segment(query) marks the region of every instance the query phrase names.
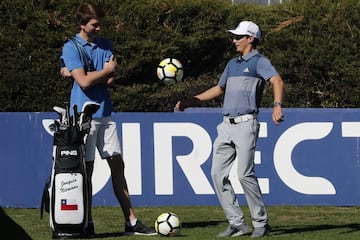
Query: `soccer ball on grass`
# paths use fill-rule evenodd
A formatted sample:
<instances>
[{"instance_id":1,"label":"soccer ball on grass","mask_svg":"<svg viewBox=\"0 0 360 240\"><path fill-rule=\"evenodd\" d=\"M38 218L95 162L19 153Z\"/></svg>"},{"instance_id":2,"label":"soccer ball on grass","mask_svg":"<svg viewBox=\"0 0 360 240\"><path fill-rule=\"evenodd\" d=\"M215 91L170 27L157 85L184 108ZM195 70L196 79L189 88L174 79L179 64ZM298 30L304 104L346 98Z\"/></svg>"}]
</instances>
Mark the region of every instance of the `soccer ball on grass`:
<instances>
[{"instance_id":1,"label":"soccer ball on grass","mask_svg":"<svg viewBox=\"0 0 360 240\"><path fill-rule=\"evenodd\" d=\"M166 84L173 84L181 81L184 73L182 65L180 61L174 58L167 58L162 60L159 64L157 68L157 75L160 81Z\"/></svg>"},{"instance_id":2,"label":"soccer ball on grass","mask_svg":"<svg viewBox=\"0 0 360 240\"><path fill-rule=\"evenodd\" d=\"M179 234L180 232L180 220L178 216L174 213L169 212L167 213L163 213L159 215L155 222L155 229L158 234L165 236L175 236Z\"/></svg>"}]
</instances>

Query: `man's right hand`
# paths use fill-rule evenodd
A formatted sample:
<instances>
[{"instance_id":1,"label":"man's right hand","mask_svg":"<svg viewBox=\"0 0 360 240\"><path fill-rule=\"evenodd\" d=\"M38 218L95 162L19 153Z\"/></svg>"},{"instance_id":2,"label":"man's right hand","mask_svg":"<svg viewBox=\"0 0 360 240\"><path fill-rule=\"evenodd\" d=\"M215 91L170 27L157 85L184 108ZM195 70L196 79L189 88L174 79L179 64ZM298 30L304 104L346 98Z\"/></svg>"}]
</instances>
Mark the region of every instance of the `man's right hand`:
<instances>
[{"instance_id":1,"label":"man's right hand","mask_svg":"<svg viewBox=\"0 0 360 240\"><path fill-rule=\"evenodd\" d=\"M116 58L115 60L114 55L112 55L107 63L106 61L104 65L104 70L108 72L110 73L108 74L115 72L117 65Z\"/></svg>"},{"instance_id":2,"label":"man's right hand","mask_svg":"<svg viewBox=\"0 0 360 240\"><path fill-rule=\"evenodd\" d=\"M71 77L72 76L70 72L67 67L61 67L60 72L61 76L65 78L66 77Z\"/></svg>"},{"instance_id":3,"label":"man's right hand","mask_svg":"<svg viewBox=\"0 0 360 240\"><path fill-rule=\"evenodd\" d=\"M195 107L200 105L201 101L197 98L192 96L189 96L180 101L178 101L175 107L176 109L180 111L184 111L185 108L191 107Z\"/></svg>"}]
</instances>

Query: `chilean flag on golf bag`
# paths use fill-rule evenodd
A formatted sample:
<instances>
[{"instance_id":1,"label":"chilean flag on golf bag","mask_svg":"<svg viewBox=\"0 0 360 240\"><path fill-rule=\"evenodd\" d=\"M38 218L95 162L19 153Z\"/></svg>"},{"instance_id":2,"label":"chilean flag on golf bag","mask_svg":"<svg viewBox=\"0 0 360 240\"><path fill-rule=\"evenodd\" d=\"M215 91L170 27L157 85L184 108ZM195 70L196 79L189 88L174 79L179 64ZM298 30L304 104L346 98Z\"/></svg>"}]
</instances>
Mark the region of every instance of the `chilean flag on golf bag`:
<instances>
[{"instance_id":1,"label":"chilean flag on golf bag","mask_svg":"<svg viewBox=\"0 0 360 240\"><path fill-rule=\"evenodd\" d=\"M63 211L67 211L78 210L78 205L76 199L71 199L71 198L69 199L61 199L61 210Z\"/></svg>"}]
</instances>

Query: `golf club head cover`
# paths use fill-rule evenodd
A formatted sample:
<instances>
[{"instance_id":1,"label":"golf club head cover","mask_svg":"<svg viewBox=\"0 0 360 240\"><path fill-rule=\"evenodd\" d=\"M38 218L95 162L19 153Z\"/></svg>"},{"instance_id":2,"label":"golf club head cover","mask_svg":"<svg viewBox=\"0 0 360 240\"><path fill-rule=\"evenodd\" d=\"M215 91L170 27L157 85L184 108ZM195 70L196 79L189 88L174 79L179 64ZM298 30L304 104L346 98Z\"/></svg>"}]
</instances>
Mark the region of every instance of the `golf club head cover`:
<instances>
[{"instance_id":1,"label":"golf club head cover","mask_svg":"<svg viewBox=\"0 0 360 240\"><path fill-rule=\"evenodd\" d=\"M179 108L180 111L184 111L184 109L190 107L194 107L199 106L201 102L198 98L192 96L188 96L184 98L180 101Z\"/></svg>"}]
</instances>

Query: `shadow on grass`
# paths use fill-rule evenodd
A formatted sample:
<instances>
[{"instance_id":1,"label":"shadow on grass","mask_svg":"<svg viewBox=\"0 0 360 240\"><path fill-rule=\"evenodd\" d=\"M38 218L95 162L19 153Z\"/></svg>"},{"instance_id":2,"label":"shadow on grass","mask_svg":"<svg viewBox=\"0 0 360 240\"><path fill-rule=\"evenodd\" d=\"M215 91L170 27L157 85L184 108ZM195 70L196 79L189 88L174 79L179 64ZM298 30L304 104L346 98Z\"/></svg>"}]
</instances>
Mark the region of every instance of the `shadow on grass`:
<instances>
[{"instance_id":1,"label":"shadow on grass","mask_svg":"<svg viewBox=\"0 0 360 240\"><path fill-rule=\"evenodd\" d=\"M92 239L101 238L105 238L118 237L125 236L125 233L123 232L115 232L111 233L97 233L94 238L93 236Z\"/></svg>"},{"instance_id":2,"label":"shadow on grass","mask_svg":"<svg viewBox=\"0 0 360 240\"><path fill-rule=\"evenodd\" d=\"M350 233L360 231L360 224L354 223L353 224L335 225L322 225L304 226L284 228L282 227L272 227L272 230L270 234L272 236L291 234L311 232L330 230L341 229L345 230L341 233ZM200 222L182 222L182 228L200 228L204 227L215 226L225 223L225 221L204 221ZM124 232L116 232L112 233L104 233L96 234L95 238L104 238L117 237L126 236ZM186 236L181 234L177 237L184 237Z\"/></svg>"},{"instance_id":3,"label":"shadow on grass","mask_svg":"<svg viewBox=\"0 0 360 240\"><path fill-rule=\"evenodd\" d=\"M295 227L284 228L278 227L272 227L271 235L281 235L285 234L302 233L318 231L329 230L337 229L341 229L345 230L341 233L350 233L360 231L360 224L354 223L350 224L336 225L330 225L326 224L322 225L307 226Z\"/></svg>"},{"instance_id":4,"label":"shadow on grass","mask_svg":"<svg viewBox=\"0 0 360 240\"><path fill-rule=\"evenodd\" d=\"M216 226L220 224L224 223L224 221L204 221L200 222L184 222L181 224L182 228L197 228L201 227Z\"/></svg>"},{"instance_id":5,"label":"shadow on grass","mask_svg":"<svg viewBox=\"0 0 360 240\"><path fill-rule=\"evenodd\" d=\"M2 208L1 206L0 209L0 231L2 236L8 236L12 239L31 240L31 238L26 232L23 228L14 221L6 214Z\"/></svg>"},{"instance_id":6,"label":"shadow on grass","mask_svg":"<svg viewBox=\"0 0 360 240\"><path fill-rule=\"evenodd\" d=\"M224 221L205 221L201 222L183 222L181 225L182 228L198 228L212 226L216 226L220 224L224 223ZM126 232L114 232L112 233L102 233L96 234L96 236L92 238L94 239L99 238L108 238L115 237L128 236L124 233ZM176 237L184 237L186 236L181 234Z\"/></svg>"}]
</instances>

